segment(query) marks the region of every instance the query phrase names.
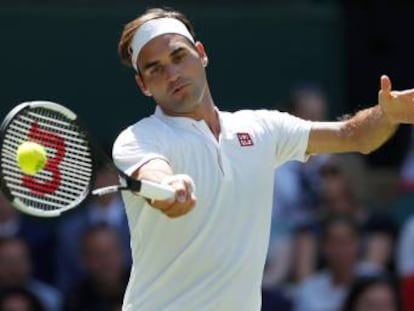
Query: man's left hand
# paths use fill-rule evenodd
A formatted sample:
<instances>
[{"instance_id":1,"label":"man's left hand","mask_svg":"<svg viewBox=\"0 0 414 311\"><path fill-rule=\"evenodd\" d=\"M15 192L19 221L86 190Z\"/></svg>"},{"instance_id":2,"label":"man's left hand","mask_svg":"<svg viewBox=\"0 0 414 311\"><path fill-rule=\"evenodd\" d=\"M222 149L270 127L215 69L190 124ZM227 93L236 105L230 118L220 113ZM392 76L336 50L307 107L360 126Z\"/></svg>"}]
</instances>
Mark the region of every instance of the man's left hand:
<instances>
[{"instance_id":1,"label":"man's left hand","mask_svg":"<svg viewBox=\"0 0 414 311\"><path fill-rule=\"evenodd\" d=\"M408 124L414 124L414 89L410 89L401 91L392 91L392 87L390 78L386 75L381 75L381 89L378 96L380 106L381 106L386 116L392 123L397 124L403 123Z\"/></svg>"}]
</instances>

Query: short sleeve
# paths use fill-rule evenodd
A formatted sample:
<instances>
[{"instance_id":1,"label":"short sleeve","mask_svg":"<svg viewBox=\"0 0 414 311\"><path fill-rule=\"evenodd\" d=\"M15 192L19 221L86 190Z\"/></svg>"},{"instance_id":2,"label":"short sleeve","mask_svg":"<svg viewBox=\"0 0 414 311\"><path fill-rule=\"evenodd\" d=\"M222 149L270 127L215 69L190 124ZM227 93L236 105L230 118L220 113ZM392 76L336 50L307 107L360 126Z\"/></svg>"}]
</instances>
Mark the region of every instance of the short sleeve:
<instances>
[{"instance_id":1,"label":"short sleeve","mask_svg":"<svg viewBox=\"0 0 414 311\"><path fill-rule=\"evenodd\" d=\"M261 115L261 118L264 122L264 124L272 138L275 145L275 166L278 166L290 160L297 160L303 162L307 161L310 155L306 154L312 122L304 120L287 113L276 111L261 110L257 112Z\"/></svg>"},{"instance_id":2,"label":"short sleeve","mask_svg":"<svg viewBox=\"0 0 414 311\"><path fill-rule=\"evenodd\" d=\"M135 125L126 129L119 135L114 144L112 154L115 165L121 170L128 175L130 175L144 164L153 159L159 158L168 162L168 161L165 155L165 151L160 140L156 139L155 133L151 133L151 129L146 128L143 126Z\"/></svg>"}]
</instances>

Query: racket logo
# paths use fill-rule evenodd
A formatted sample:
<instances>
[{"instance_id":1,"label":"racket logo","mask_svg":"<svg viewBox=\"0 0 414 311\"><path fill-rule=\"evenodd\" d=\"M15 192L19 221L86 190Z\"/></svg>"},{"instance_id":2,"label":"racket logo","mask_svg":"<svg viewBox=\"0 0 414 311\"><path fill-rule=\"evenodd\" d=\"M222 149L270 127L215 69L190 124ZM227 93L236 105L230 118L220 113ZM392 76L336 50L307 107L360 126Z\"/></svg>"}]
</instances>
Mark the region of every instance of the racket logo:
<instances>
[{"instance_id":1,"label":"racket logo","mask_svg":"<svg viewBox=\"0 0 414 311\"><path fill-rule=\"evenodd\" d=\"M252 139L249 133L237 133L238 141L239 139L240 146L244 147L249 146L253 146L254 144Z\"/></svg>"},{"instance_id":2,"label":"racket logo","mask_svg":"<svg viewBox=\"0 0 414 311\"><path fill-rule=\"evenodd\" d=\"M41 128L36 120L34 121L31 127L28 135L28 139L39 143L45 146L56 150L54 156L48 156L47 163L43 169L45 171L49 171L51 174L51 180L47 181L40 181L33 176L25 175L22 178L23 186L27 187L36 195L42 196L53 193L58 189L61 183L61 173L58 166L65 156L65 139L55 133Z\"/></svg>"}]
</instances>

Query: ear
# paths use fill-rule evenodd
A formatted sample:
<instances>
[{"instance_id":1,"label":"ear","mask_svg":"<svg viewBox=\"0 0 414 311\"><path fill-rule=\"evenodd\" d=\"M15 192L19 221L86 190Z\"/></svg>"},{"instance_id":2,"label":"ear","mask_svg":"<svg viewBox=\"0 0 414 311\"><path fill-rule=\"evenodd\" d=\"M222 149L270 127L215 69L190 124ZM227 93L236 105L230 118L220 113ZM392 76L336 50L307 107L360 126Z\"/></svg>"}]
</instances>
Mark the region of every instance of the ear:
<instances>
[{"instance_id":1,"label":"ear","mask_svg":"<svg viewBox=\"0 0 414 311\"><path fill-rule=\"evenodd\" d=\"M152 95L152 94L146 86L144 81L143 81L142 77L138 72L135 76L135 78L136 82L140 89L142 93L146 96L151 97Z\"/></svg>"},{"instance_id":2,"label":"ear","mask_svg":"<svg viewBox=\"0 0 414 311\"><path fill-rule=\"evenodd\" d=\"M207 67L208 63L208 58L203 45L201 42L197 41L195 44L195 46L199 55L200 55L202 65L204 66L202 67Z\"/></svg>"}]
</instances>

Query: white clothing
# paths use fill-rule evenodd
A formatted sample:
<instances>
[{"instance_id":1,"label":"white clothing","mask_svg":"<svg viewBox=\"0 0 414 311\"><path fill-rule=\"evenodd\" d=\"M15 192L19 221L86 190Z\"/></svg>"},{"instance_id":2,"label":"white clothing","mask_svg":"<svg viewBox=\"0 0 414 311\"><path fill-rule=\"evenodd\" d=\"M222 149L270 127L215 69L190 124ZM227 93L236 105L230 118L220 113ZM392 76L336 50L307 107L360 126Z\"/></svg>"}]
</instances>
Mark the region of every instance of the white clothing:
<instances>
[{"instance_id":1,"label":"white clothing","mask_svg":"<svg viewBox=\"0 0 414 311\"><path fill-rule=\"evenodd\" d=\"M261 303L261 282L268 244L271 216L274 168L291 159L305 161L311 123L277 111L242 111L231 113L218 111L221 131L218 142L205 122L182 117L168 117L157 107L155 114L138 122L121 133L114 144L113 157L116 165L129 175L152 158L161 158L167 160L175 174L188 174L195 181L197 202L195 208L187 215L172 219L147 205L145 200L129 192L123 193L131 233L133 262L131 274L124 300L123 311L259 311Z\"/></svg>"},{"instance_id":2,"label":"white clothing","mask_svg":"<svg viewBox=\"0 0 414 311\"><path fill-rule=\"evenodd\" d=\"M294 311L337 311L341 310L342 305L346 297L347 291L347 287L343 286L335 286L332 281L330 273L326 271L323 271L312 276L307 279L300 285L295 302Z\"/></svg>"}]
</instances>

